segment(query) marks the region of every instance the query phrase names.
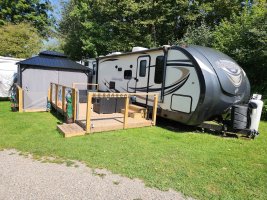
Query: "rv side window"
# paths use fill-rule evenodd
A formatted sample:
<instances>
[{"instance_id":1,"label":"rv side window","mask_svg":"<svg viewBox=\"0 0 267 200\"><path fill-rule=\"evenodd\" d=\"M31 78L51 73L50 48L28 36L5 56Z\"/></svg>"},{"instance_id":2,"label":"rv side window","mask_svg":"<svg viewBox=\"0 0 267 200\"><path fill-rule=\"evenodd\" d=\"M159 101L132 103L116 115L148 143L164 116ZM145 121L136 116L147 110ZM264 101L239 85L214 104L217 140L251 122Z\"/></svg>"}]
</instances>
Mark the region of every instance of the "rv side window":
<instances>
[{"instance_id":1,"label":"rv side window","mask_svg":"<svg viewBox=\"0 0 267 200\"><path fill-rule=\"evenodd\" d=\"M89 65L89 61L85 61L84 64L84 66L88 67Z\"/></svg>"},{"instance_id":2,"label":"rv side window","mask_svg":"<svg viewBox=\"0 0 267 200\"><path fill-rule=\"evenodd\" d=\"M139 67L140 65L139 76L141 77L145 77L146 75L146 71L147 61L146 60L142 60L141 59L140 63Z\"/></svg>"},{"instance_id":3,"label":"rv side window","mask_svg":"<svg viewBox=\"0 0 267 200\"><path fill-rule=\"evenodd\" d=\"M132 70L125 70L124 73L124 79L126 79L130 80L132 77Z\"/></svg>"},{"instance_id":4,"label":"rv side window","mask_svg":"<svg viewBox=\"0 0 267 200\"><path fill-rule=\"evenodd\" d=\"M164 62L164 56L159 56L157 57L156 58L155 72L154 81L156 84L161 84L163 79Z\"/></svg>"}]
</instances>

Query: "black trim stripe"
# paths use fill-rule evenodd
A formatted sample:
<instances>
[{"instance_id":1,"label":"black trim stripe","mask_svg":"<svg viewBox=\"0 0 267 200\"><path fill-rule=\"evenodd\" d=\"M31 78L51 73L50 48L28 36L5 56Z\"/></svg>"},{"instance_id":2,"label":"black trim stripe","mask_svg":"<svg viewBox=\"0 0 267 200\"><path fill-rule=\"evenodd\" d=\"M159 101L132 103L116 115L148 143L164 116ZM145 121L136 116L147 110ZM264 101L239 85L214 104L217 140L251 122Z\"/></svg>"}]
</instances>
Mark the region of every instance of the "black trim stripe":
<instances>
[{"instance_id":1,"label":"black trim stripe","mask_svg":"<svg viewBox=\"0 0 267 200\"><path fill-rule=\"evenodd\" d=\"M179 63L167 63L167 66L183 66L190 67L194 67L194 65L193 64Z\"/></svg>"},{"instance_id":2,"label":"black trim stripe","mask_svg":"<svg viewBox=\"0 0 267 200\"><path fill-rule=\"evenodd\" d=\"M175 59L173 60L167 60L167 62L190 62L191 64L191 60L187 59Z\"/></svg>"}]
</instances>

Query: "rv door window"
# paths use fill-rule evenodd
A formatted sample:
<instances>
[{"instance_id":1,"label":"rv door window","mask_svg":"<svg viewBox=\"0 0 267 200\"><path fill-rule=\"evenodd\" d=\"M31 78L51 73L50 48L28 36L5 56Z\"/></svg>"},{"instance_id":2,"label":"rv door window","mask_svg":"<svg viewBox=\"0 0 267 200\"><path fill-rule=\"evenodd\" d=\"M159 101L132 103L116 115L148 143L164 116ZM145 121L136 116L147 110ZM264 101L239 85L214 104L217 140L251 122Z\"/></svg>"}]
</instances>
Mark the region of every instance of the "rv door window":
<instances>
[{"instance_id":1,"label":"rv door window","mask_svg":"<svg viewBox=\"0 0 267 200\"><path fill-rule=\"evenodd\" d=\"M161 84L163 79L164 62L164 56L157 56L156 58L155 73L154 78L154 82L157 84Z\"/></svg>"},{"instance_id":2,"label":"rv door window","mask_svg":"<svg viewBox=\"0 0 267 200\"><path fill-rule=\"evenodd\" d=\"M140 65L139 76L141 77L145 77L146 75L146 71L147 61L146 60L142 60L141 59L140 63L139 67Z\"/></svg>"},{"instance_id":3,"label":"rv door window","mask_svg":"<svg viewBox=\"0 0 267 200\"><path fill-rule=\"evenodd\" d=\"M93 75L96 75L96 64L93 64Z\"/></svg>"},{"instance_id":4,"label":"rv door window","mask_svg":"<svg viewBox=\"0 0 267 200\"><path fill-rule=\"evenodd\" d=\"M124 79L126 79L130 80L132 77L132 70L125 70L124 73Z\"/></svg>"}]
</instances>

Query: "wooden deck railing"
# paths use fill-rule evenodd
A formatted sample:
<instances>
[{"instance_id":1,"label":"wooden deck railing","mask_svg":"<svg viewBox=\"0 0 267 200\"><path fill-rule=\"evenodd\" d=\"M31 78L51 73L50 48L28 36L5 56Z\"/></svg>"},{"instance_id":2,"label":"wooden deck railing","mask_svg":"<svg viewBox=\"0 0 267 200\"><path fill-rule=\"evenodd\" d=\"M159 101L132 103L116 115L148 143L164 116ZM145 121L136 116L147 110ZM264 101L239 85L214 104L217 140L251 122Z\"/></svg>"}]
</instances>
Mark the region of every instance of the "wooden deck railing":
<instances>
[{"instance_id":1,"label":"wooden deck railing","mask_svg":"<svg viewBox=\"0 0 267 200\"><path fill-rule=\"evenodd\" d=\"M74 122L76 119L76 112L77 114L76 107L77 95L77 91L75 88L69 87L62 85L54 83L50 83L49 94L48 93L49 100L52 106L58 111L64 115L66 114L66 90L69 91L71 91L72 102L73 112L73 116ZM60 102L59 95L61 95L61 100ZM60 91L62 92L59 92Z\"/></svg>"},{"instance_id":2,"label":"wooden deck railing","mask_svg":"<svg viewBox=\"0 0 267 200\"><path fill-rule=\"evenodd\" d=\"M156 125L157 106L158 104L158 94L156 93L118 93L100 92L88 92L87 99L87 105L86 124L86 132L89 133L90 133L91 129L91 115L92 99L95 98L124 98L125 100L125 107L123 123L123 129L126 129L128 124L128 119L129 105L129 101L131 96L153 96L154 98L153 105L152 120L152 124L153 126Z\"/></svg>"}]
</instances>

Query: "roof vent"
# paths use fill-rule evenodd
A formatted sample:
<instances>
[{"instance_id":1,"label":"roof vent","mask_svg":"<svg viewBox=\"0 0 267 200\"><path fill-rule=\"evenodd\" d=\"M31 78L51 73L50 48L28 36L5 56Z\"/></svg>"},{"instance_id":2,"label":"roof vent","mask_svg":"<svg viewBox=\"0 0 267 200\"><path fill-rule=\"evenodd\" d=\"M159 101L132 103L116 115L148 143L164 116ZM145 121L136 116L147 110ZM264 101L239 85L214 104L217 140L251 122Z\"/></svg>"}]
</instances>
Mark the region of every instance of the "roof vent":
<instances>
[{"instance_id":1,"label":"roof vent","mask_svg":"<svg viewBox=\"0 0 267 200\"><path fill-rule=\"evenodd\" d=\"M113 52L109 54L106 55L108 56L115 55L119 55L123 53L121 52Z\"/></svg>"},{"instance_id":2,"label":"roof vent","mask_svg":"<svg viewBox=\"0 0 267 200\"><path fill-rule=\"evenodd\" d=\"M133 47L132 50L132 52L143 51L144 50L148 50L148 48L142 47Z\"/></svg>"}]
</instances>

